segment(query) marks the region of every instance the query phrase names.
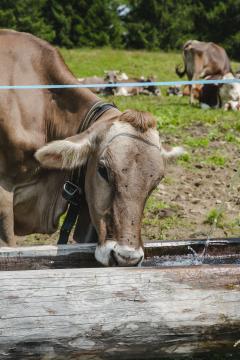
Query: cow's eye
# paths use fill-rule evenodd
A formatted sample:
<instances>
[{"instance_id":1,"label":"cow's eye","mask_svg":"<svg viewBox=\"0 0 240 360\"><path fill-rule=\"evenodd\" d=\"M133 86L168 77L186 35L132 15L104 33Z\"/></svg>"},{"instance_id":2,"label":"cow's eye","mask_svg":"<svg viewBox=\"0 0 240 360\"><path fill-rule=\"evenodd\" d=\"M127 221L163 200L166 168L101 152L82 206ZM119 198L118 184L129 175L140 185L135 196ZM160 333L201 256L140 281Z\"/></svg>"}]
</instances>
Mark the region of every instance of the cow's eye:
<instances>
[{"instance_id":1,"label":"cow's eye","mask_svg":"<svg viewBox=\"0 0 240 360\"><path fill-rule=\"evenodd\" d=\"M107 182L109 182L109 177L107 168L103 164L99 164L98 167L98 172L101 177Z\"/></svg>"}]
</instances>

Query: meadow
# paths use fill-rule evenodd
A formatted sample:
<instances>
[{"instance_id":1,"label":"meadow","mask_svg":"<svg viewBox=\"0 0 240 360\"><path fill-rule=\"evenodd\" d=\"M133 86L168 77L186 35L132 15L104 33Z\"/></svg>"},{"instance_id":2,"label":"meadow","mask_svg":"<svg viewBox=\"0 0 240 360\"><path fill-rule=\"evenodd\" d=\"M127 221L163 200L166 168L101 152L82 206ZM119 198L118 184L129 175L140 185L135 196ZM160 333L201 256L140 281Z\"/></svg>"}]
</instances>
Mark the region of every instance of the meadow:
<instances>
[{"instance_id":1,"label":"meadow","mask_svg":"<svg viewBox=\"0 0 240 360\"><path fill-rule=\"evenodd\" d=\"M107 101L112 101L122 110L131 108L151 112L156 117L161 140L170 145L183 145L187 153L176 161L168 165L165 178L151 196L147 203L144 215L142 232L144 240L176 239L235 236L239 236L240 230L240 177L239 162L240 140L240 112L226 112L220 109L203 110L196 106L190 106L188 97L166 96L166 87L161 87L161 97L147 96L143 95L132 97L108 97ZM175 73L175 66L183 61L180 53L172 53L116 50L104 49L76 49L72 50L60 49L67 64L76 77L81 77L97 75L102 76L105 70L120 70L126 72L129 76L134 77L153 75L160 81L169 81L179 79ZM53 238L37 236L38 243L53 241ZM31 236L26 238L26 242L35 242L36 238ZM240 65L234 61L231 65L235 71Z\"/></svg>"}]
</instances>

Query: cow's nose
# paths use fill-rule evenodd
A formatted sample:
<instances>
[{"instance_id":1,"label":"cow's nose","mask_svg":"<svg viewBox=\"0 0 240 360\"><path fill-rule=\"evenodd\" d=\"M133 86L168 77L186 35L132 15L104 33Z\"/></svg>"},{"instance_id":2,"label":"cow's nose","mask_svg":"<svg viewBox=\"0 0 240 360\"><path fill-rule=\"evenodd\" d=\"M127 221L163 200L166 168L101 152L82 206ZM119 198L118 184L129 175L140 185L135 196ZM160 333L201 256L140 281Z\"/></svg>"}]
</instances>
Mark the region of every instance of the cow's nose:
<instances>
[{"instance_id":1,"label":"cow's nose","mask_svg":"<svg viewBox=\"0 0 240 360\"><path fill-rule=\"evenodd\" d=\"M110 254L109 263L110 266L136 266L141 263L143 259L143 255L134 257L131 255L133 255L132 253L126 254L127 253L121 254L119 251L111 250Z\"/></svg>"},{"instance_id":2,"label":"cow's nose","mask_svg":"<svg viewBox=\"0 0 240 360\"><path fill-rule=\"evenodd\" d=\"M116 254L114 250L111 250L110 254L109 263L110 266L118 266L118 262L116 256Z\"/></svg>"}]
</instances>

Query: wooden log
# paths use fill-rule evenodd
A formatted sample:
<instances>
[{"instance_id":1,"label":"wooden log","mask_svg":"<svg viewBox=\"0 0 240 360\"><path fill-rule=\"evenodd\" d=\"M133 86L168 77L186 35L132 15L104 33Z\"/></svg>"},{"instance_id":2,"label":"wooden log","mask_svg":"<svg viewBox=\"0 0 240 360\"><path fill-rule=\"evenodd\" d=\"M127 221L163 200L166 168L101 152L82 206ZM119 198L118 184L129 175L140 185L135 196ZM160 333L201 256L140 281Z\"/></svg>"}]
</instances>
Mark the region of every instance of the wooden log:
<instances>
[{"instance_id":1,"label":"wooden log","mask_svg":"<svg viewBox=\"0 0 240 360\"><path fill-rule=\"evenodd\" d=\"M66 360L79 359L204 359L224 359L225 355L233 359L240 359L240 267L235 265L206 266L200 266L165 268L113 268L69 269L0 272L0 359L14 360L19 359L62 359Z\"/></svg>"}]
</instances>

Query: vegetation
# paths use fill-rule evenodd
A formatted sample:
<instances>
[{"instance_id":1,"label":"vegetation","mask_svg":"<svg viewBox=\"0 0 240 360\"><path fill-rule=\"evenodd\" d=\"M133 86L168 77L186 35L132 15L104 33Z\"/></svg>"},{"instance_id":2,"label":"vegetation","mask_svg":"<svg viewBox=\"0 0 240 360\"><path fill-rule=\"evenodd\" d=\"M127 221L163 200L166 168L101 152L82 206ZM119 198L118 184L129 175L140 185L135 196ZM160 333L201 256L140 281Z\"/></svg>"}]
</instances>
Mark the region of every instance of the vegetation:
<instances>
[{"instance_id":1,"label":"vegetation","mask_svg":"<svg viewBox=\"0 0 240 360\"><path fill-rule=\"evenodd\" d=\"M214 225L218 227L222 227L223 226L222 221L224 217L224 213L222 209L218 210L220 209L212 208L207 215L207 217L205 221L205 223L212 225Z\"/></svg>"},{"instance_id":2,"label":"vegetation","mask_svg":"<svg viewBox=\"0 0 240 360\"><path fill-rule=\"evenodd\" d=\"M168 50L180 49L185 41L193 38L205 41L213 41L223 45L231 56L239 60L240 54L240 0L177 0L93 0L1 0L0 15L0 27L29 32L41 37L59 46L68 48L77 47L95 47L110 46L116 48L147 49L147 50L160 49Z\"/></svg>"}]
</instances>

